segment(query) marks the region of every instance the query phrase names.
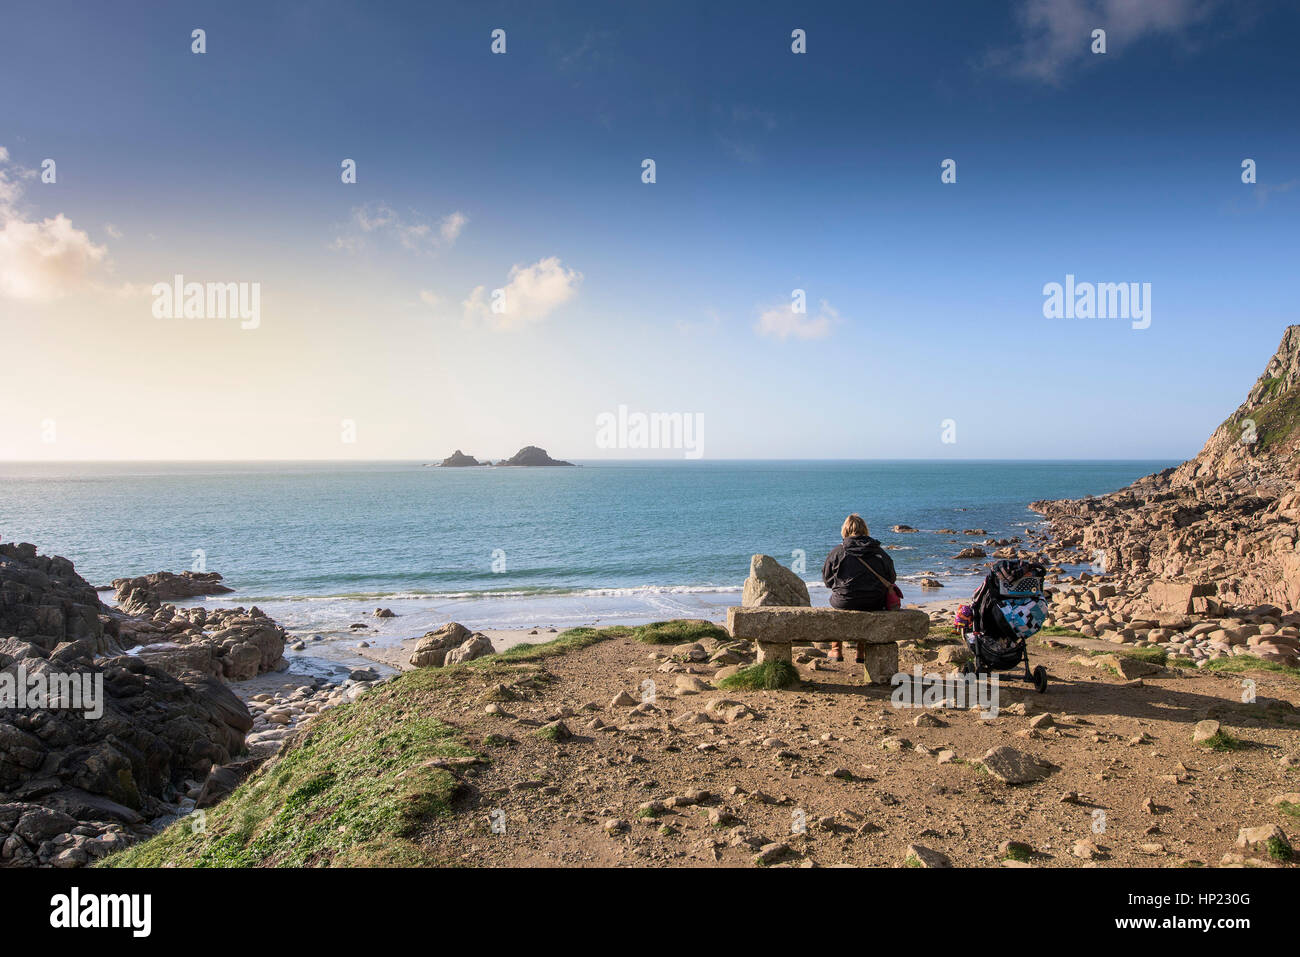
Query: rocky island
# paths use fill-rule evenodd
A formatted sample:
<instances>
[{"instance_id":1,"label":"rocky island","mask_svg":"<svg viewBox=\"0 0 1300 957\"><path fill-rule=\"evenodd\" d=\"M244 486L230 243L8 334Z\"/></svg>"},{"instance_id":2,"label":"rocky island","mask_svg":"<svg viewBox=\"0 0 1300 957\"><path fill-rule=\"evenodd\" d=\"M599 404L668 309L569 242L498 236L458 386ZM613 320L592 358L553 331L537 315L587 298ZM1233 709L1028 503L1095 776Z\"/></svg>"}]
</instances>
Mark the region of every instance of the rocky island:
<instances>
[{"instance_id":1,"label":"rocky island","mask_svg":"<svg viewBox=\"0 0 1300 957\"><path fill-rule=\"evenodd\" d=\"M456 449L451 455L443 460L438 467L451 468L486 466L491 463L485 462L480 462L474 457L463 453L460 449Z\"/></svg>"},{"instance_id":2,"label":"rocky island","mask_svg":"<svg viewBox=\"0 0 1300 957\"><path fill-rule=\"evenodd\" d=\"M538 467L548 467L561 466L572 467L574 463L552 459L545 450L535 446L526 446L509 459L503 460L495 464L499 466Z\"/></svg>"}]
</instances>

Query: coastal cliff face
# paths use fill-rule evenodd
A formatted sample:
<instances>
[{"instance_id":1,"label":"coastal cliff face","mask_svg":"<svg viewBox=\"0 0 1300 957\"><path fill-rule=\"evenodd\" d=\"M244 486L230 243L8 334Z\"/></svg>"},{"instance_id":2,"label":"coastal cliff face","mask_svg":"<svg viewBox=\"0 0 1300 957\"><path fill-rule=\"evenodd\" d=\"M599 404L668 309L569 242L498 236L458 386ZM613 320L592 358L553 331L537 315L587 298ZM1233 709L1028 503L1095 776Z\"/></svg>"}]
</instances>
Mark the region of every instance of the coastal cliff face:
<instances>
[{"instance_id":1,"label":"coastal cliff face","mask_svg":"<svg viewBox=\"0 0 1300 957\"><path fill-rule=\"evenodd\" d=\"M1101 560L1108 574L1141 581L1175 581L1200 585L1200 598L1238 606L1274 605L1283 610L1300 610L1300 554L1297 550L1300 497L1300 326L1290 326L1242 405L1216 429L1197 456L1177 467L1147 476L1111 494L1079 500L1039 501L1029 506L1049 518L1057 544L1076 547Z\"/></svg>"}]
</instances>

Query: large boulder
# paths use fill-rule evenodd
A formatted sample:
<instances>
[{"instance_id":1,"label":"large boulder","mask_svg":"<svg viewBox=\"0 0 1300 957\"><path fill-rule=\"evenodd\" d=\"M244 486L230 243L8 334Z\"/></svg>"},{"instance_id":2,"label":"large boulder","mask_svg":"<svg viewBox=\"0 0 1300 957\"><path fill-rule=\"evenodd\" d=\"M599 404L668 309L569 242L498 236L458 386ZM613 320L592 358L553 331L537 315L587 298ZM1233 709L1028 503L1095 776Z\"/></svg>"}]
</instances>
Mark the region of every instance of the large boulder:
<instances>
[{"instance_id":1,"label":"large boulder","mask_svg":"<svg viewBox=\"0 0 1300 957\"><path fill-rule=\"evenodd\" d=\"M1147 588L1146 601L1154 611L1186 615L1194 611L1193 598L1214 595L1216 590L1214 583L1153 581Z\"/></svg>"},{"instance_id":2,"label":"large boulder","mask_svg":"<svg viewBox=\"0 0 1300 957\"><path fill-rule=\"evenodd\" d=\"M493 653L494 649L490 640L484 634L476 633L459 646L447 652L443 665L452 665L466 662Z\"/></svg>"},{"instance_id":3,"label":"large boulder","mask_svg":"<svg viewBox=\"0 0 1300 957\"><path fill-rule=\"evenodd\" d=\"M456 622L450 622L434 631L427 633L417 642L410 660L411 664L417 667L438 667L463 663L494 652L490 639L480 633L472 633L464 626Z\"/></svg>"},{"instance_id":4,"label":"large boulder","mask_svg":"<svg viewBox=\"0 0 1300 957\"><path fill-rule=\"evenodd\" d=\"M779 606L786 607L811 605L809 593L806 584L792 571L786 568L770 556L761 554L752 555L749 578L745 579L742 596L742 606L748 607L763 606Z\"/></svg>"}]
</instances>

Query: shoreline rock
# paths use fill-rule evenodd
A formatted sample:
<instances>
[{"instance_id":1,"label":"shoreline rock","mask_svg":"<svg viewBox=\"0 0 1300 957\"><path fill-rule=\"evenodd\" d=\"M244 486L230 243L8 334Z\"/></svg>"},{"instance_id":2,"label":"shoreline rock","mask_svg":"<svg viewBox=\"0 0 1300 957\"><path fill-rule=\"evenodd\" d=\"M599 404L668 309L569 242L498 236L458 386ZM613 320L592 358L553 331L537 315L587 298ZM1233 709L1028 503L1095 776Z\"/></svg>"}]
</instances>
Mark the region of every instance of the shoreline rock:
<instances>
[{"instance_id":1,"label":"shoreline rock","mask_svg":"<svg viewBox=\"0 0 1300 957\"><path fill-rule=\"evenodd\" d=\"M165 571L135 577L114 579L111 584L116 594L115 599L121 609L131 615L150 614L156 611L167 601L182 600L209 595L231 593L234 589L222 584L222 576L215 572L194 572L186 570L178 574Z\"/></svg>"}]
</instances>

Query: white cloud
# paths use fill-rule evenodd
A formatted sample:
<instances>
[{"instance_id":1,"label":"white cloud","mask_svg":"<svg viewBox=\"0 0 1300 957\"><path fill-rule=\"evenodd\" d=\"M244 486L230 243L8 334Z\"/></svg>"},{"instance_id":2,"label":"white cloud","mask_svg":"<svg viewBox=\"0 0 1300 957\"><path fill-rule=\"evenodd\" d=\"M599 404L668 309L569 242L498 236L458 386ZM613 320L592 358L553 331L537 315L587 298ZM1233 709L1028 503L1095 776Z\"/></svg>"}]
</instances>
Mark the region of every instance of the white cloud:
<instances>
[{"instance_id":1,"label":"white cloud","mask_svg":"<svg viewBox=\"0 0 1300 957\"><path fill-rule=\"evenodd\" d=\"M804 312L796 312L789 301L769 308L761 313L755 328L759 335L785 340L792 337L798 339L818 339L827 337L835 325L841 321L838 311L825 300L820 300L820 311L815 316Z\"/></svg>"},{"instance_id":2,"label":"white cloud","mask_svg":"<svg viewBox=\"0 0 1300 957\"><path fill-rule=\"evenodd\" d=\"M107 256L107 248L92 242L85 231L75 227L63 213L40 221L28 221L16 206L23 192L20 180L33 178L34 171L11 165L8 149L0 145L0 294L11 298L38 301L51 300L78 289L88 282Z\"/></svg>"},{"instance_id":3,"label":"white cloud","mask_svg":"<svg viewBox=\"0 0 1300 957\"><path fill-rule=\"evenodd\" d=\"M439 309L442 303L441 297L429 290L420 290L419 295L420 300L429 307L435 310Z\"/></svg>"},{"instance_id":4,"label":"white cloud","mask_svg":"<svg viewBox=\"0 0 1300 957\"><path fill-rule=\"evenodd\" d=\"M1059 82L1066 68L1095 55L1091 53L1091 32L1098 28L1106 30L1108 56L1145 37L1158 34L1176 34L1206 18L1219 0L1025 0L1016 14L1023 34L1014 48L994 51L988 57L990 65L1007 67L1019 74L1053 83Z\"/></svg>"},{"instance_id":5,"label":"white cloud","mask_svg":"<svg viewBox=\"0 0 1300 957\"><path fill-rule=\"evenodd\" d=\"M456 240L465 226L468 222L468 217L463 213L456 211L445 217L440 224L440 234L444 243L451 244Z\"/></svg>"},{"instance_id":6,"label":"white cloud","mask_svg":"<svg viewBox=\"0 0 1300 957\"><path fill-rule=\"evenodd\" d=\"M106 233L113 239L121 239L124 235L116 226L111 223L106 223L104 227Z\"/></svg>"},{"instance_id":7,"label":"white cloud","mask_svg":"<svg viewBox=\"0 0 1300 957\"><path fill-rule=\"evenodd\" d=\"M528 266L514 265L509 273L507 282L498 295L482 286L475 288L463 303L465 320L493 323L500 328L508 328L542 320L562 304L575 296L584 275L574 270L565 268L558 257L548 257ZM493 311L494 304L502 311Z\"/></svg>"},{"instance_id":8,"label":"white cloud","mask_svg":"<svg viewBox=\"0 0 1300 957\"><path fill-rule=\"evenodd\" d=\"M408 220L385 203L376 202L354 208L348 230L335 238L329 245L332 250L347 252L357 252L366 247L366 237L370 235L392 234L407 249L418 252L425 251L433 252L452 245L456 240L468 222L468 217L458 210L442 218L435 228L417 217Z\"/></svg>"},{"instance_id":9,"label":"white cloud","mask_svg":"<svg viewBox=\"0 0 1300 957\"><path fill-rule=\"evenodd\" d=\"M89 279L95 267L102 263L108 253L106 247L94 244L84 230L76 229L63 214L37 222L27 222L17 218L8 219L0 229L0 293L17 299L38 300L54 299L79 287Z\"/></svg>"}]
</instances>

